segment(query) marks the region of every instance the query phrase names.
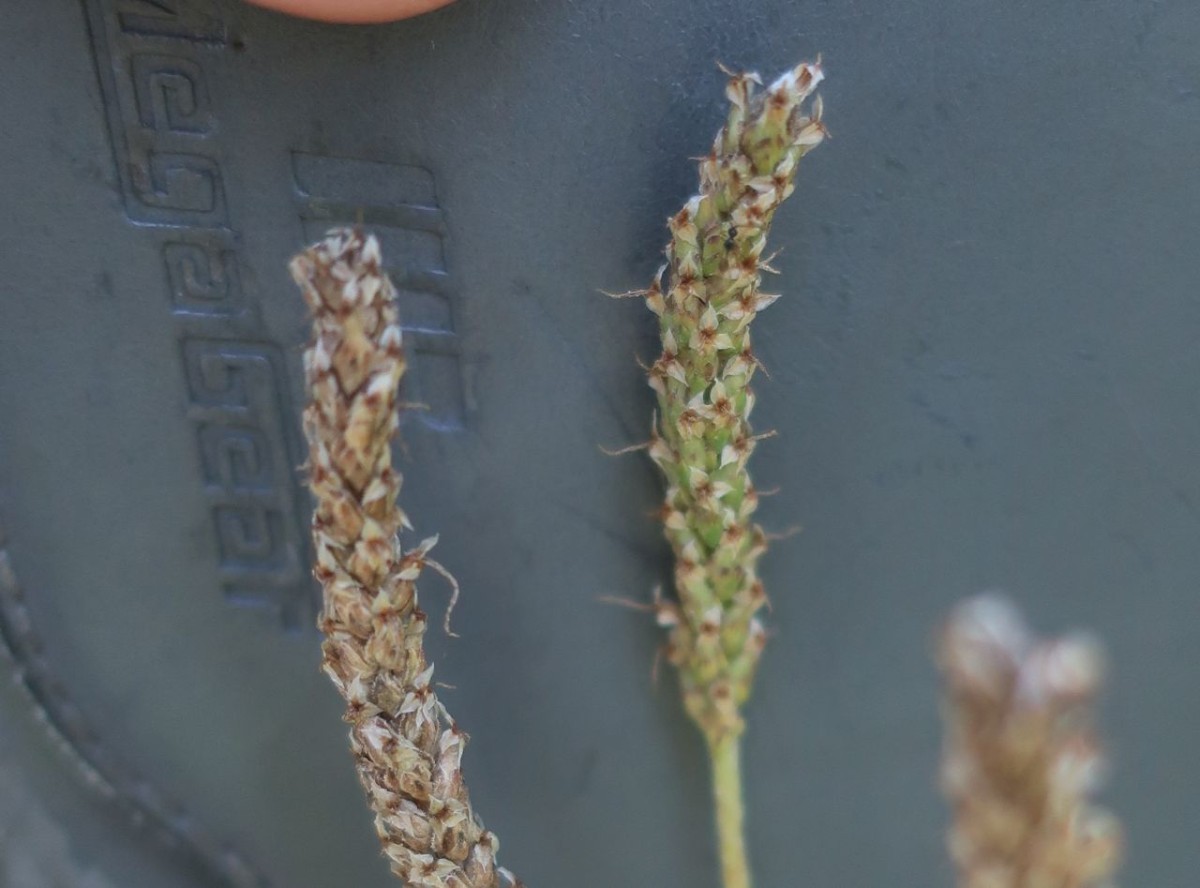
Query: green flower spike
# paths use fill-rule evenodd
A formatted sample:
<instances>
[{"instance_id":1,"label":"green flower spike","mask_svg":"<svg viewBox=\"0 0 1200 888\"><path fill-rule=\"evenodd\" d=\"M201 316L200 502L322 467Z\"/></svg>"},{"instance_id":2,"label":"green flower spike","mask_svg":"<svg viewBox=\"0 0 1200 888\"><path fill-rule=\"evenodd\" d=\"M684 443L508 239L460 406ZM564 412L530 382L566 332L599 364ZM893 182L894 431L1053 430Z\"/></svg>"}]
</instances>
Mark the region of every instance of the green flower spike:
<instances>
[{"instance_id":1,"label":"green flower spike","mask_svg":"<svg viewBox=\"0 0 1200 888\"><path fill-rule=\"evenodd\" d=\"M744 888L750 884L743 846L738 740L744 726L742 712L767 635L756 614L768 600L755 568L768 543L763 529L751 520L758 501L746 464L760 437L753 434L748 420L755 400L749 384L757 366L750 344L750 325L757 313L779 298L759 291L762 271L774 271L763 257L767 233L777 208L791 193L799 159L826 137L820 98L801 108L823 78L819 62L800 64L763 90L756 74L732 74L726 92L732 107L709 155L700 161L700 191L671 219L667 261L643 297L660 322L662 354L649 370L649 383L657 394L658 412L649 452L665 476L667 489L662 517L675 557L676 602L657 601L658 621L669 629L667 656L679 671L685 708L706 737L713 762L719 837L726 888Z\"/></svg>"}]
</instances>

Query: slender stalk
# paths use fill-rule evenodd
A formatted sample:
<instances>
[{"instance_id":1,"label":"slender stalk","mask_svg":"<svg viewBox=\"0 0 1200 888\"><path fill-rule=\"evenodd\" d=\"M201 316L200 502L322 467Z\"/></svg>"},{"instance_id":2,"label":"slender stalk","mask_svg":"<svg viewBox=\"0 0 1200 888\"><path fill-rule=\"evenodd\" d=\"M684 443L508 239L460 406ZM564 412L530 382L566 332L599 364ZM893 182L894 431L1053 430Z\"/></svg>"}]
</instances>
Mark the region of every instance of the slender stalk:
<instances>
[{"instance_id":1,"label":"slender stalk","mask_svg":"<svg viewBox=\"0 0 1200 888\"><path fill-rule=\"evenodd\" d=\"M751 888L751 876L745 841L740 741L737 736L727 736L709 745L719 855L724 888Z\"/></svg>"}]
</instances>

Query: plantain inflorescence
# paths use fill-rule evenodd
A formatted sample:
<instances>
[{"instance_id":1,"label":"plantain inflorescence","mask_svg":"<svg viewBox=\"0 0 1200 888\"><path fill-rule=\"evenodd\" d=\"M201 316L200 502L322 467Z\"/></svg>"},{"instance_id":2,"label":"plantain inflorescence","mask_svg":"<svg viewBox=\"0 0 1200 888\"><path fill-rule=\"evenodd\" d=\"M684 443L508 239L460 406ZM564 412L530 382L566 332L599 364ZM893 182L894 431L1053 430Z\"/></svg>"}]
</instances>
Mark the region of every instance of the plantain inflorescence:
<instances>
[{"instance_id":1,"label":"plantain inflorescence","mask_svg":"<svg viewBox=\"0 0 1200 888\"><path fill-rule=\"evenodd\" d=\"M460 766L466 738L438 700L422 644L428 617L419 607L416 586L436 538L403 552L397 532L409 523L397 504L402 475L392 467L391 445L397 426L397 386L406 368L394 290L382 268L377 240L357 230L337 229L293 259L290 269L312 313L313 338L303 357L309 397L303 420L309 447L310 485L317 502L311 526L316 553L315 575L323 586L324 605L318 626L324 634L323 667L344 699L357 771L374 813L377 833L393 870L405 883L423 888L497 888L515 880L495 862L498 839L483 827L472 809Z\"/></svg>"},{"instance_id":2,"label":"plantain inflorescence","mask_svg":"<svg viewBox=\"0 0 1200 888\"><path fill-rule=\"evenodd\" d=\"M954 813L948 841L960 888L1109 888L1121 852L1121 828L1115 816L1091 803L1105 769L1090 722L1103 671L1098 645L1087 635L1041 641L1032 637L1014 608L1001 598L985 596L964 603L955 610L942 634L938 656L945 680L947 734L940 778Z\"/></svg>"},{"instance_id":3,"label":"plantain inflorescence","mask_svg":"<svg viewBox=\"0 0 1200 888\"><path fill-rule=\"evenodd\" d=\"M679 602L659 601L658 621L669 629L668 658L680 671L685 708L712 745L737 737L744 728L741 713L767 635L756 614L768 601L756 567L768 541L763 529L751 520L759 500L746 468L759 437L752 433L749 419L755 400L749 384L758 365L751 349L750 326L756 315L778 297L760 291L762 273L773 271L764 255L768 230L778 206L792 193L799 160L826 137L819 96L807 111L802 106L824 77L819 63L802 63L763 90L757 74L732 74L726 92L730 105L727 121L700 166L700 189L668 223L671 234L664 264L651 287L641 294L659 320L662 354L649 369L649 382L657 395L658 411L648 452L667 480L663 520L675 557L675 587Z\"/></svg>"}]
</instances>

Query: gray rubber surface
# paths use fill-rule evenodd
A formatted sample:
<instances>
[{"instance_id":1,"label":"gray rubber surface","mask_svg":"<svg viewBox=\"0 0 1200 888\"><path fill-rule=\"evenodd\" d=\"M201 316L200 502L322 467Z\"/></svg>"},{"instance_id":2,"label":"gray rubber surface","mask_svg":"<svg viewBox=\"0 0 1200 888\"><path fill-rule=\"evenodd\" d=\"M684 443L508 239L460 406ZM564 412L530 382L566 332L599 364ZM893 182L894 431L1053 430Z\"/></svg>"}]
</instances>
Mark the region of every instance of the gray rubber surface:
<instances>
[{"instance_id":1,"label":"gray rubber surface","mask_svg":"<svg viewBox=\"0 0 1200 888\"><path fill-rule=\"evenodd\" d=\"M503 839L502 860L533 886L716 886L702 751L667 681L650 686L657 631L633 612L597 604L598 595L644 596L667 576L666 548L650 519L659 488L649 460L598 452L645 438L652 403L634 359L654 352L650 314L597 294L644 285L657 265L667 217L693 189L693 166L724 116L717 60L771 74L823 51L829 76L824 95L833 138L805 161L797 191L775 224L783 298L758 322L759 427L781 430L754 459L770 527L804 526L764 561L776 632L764 662L747 735L752 851L762 886L949 886L934 775L940 738L929 640L952 600L996 585L1012 591L1044 631L1085 624L1105 636L1115 663L1104 717L1117 765L1109 800L1125 818L1133 851L1122 884L1184 888L1200 869L1200 697L1200 53L1200 6L1187 0L1032 3L755 0L751 2L466 0L427 18L374 30L303 24L233 2L0 1L0 523L0 623L17 683L0 693L0 886L313 887L391 885L350 767L338 699L318 670L297 411L305 314L283 267L290 254L329 224L361 219L380 234L397 276L414 353L409 398L430 406L405 424L406 508L465 589L454 619L461 639L430 638L450 708L473 737L466 764L477 808ZM436 614L446 592L431 578L422 592Z\"/></svg>"}]
</instances>

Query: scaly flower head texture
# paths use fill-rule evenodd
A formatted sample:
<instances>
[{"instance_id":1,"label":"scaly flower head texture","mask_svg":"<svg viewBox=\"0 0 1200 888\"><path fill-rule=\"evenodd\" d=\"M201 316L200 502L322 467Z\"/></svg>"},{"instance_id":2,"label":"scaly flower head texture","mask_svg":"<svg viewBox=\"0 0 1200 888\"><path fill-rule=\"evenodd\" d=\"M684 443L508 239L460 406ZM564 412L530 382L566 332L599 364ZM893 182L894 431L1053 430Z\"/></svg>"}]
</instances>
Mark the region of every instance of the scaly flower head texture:
<instances>
[{"instance_id":1,"label":"scaly flower head texture","mask_svg":"<svg viewBox=\"0 0 1200 888\"><path fill-rule=\"evenodd\" d=\"M749 385L757 366L750 343L750 326L757 313L779 297L760 292L767 233L778 206L791 194L799 159L825 138L820 98L803 107L824 76L818 63L803 63L764 89L756 74L732 74L726 93L730 103L728 120L700 165L700 191L667 223L672 237L666 249L666 262L644 298L659 319L662 354L649 370L649 383L657 394L658 413L649 452L667 480L663 524L675 555L675 586L679 601L660 605L673 611L659 622L669 625L668 658L679 669L685 707L711 743L738 736L743 729L741 711L767 636L757 614L767 600L756 566L766 547L766 534L751 518L759 501L746 466L757 442L748 423L755 399Z\"/></svg>"},{"instance_id":2,"label":"scaly flower head texture","mask_svg":"<svg viewBox=\"0 0 1200 888\"><path fill-rule=\"evenodd\" d=\"M393 872L409 885L425 888L494 888L514 881L496 862L497 840L473 814L460 763L467 740L438 699L422 643L428 619L418 605L416 586L436 537L403 552L397 532L409 523L397 504L402 476L392 466L391 445L397 426L397 387L405 368L395 291L382 270L378 241L358 230L337 229L293 259L290 268L312 314L313 338L303 357L310 398L303 417L309 448L310 485L317 502L311 526L316 553L315 575L323 586L324 606L318 625L325 636L322 667L346 701L353 757L375 818L376 830Z\"/></svg>"}]
</instances>

